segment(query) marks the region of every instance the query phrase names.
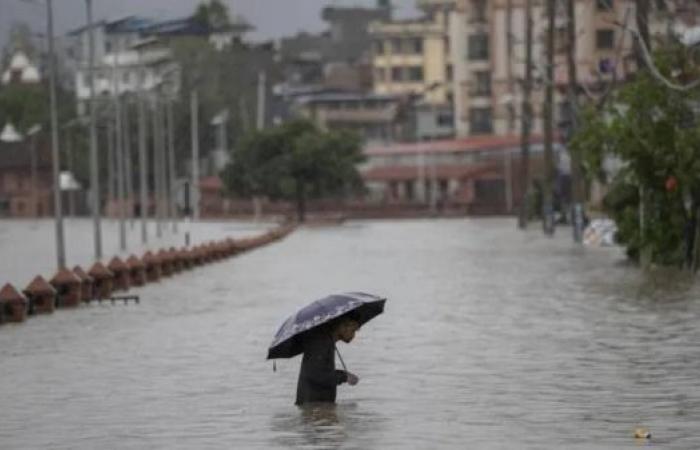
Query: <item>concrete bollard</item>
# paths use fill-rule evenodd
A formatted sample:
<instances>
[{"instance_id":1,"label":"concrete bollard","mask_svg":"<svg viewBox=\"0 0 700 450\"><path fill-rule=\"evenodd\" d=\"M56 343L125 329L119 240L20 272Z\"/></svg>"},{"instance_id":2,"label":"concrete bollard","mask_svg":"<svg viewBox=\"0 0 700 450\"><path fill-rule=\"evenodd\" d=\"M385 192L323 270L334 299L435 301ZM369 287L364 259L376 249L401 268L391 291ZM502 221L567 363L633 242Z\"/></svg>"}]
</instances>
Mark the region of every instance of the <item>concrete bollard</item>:
<instances>
[{"instance_id":1,"label":"concrete bollard","mask_svg":"<svg viewBox=\"0 0 700 450\"><path fill-rule=\"evenodd\" d=\"M77 277L81 280L81 298L83 302L88 302L93 299L94 295L94 291L93 287L94 281L92 277L90 277L79 265L74 267L73 271Z\"/></svg>"},{"instance_id":2,"label":"concrete bollard","mask_svg":"<svg viewBox=\"0 0 700 450\"><path fill-rule=\"evenodd\" d=\"M171 247L168 252L170 256L172 269L173 274L177 274L183 270L183 262L182 257L179 251L175 247Z\"/></svg>"},{"instance_id":3,"label":"concrete bollard","mask_svg":"<svg viewBox=\"0 0 700 450\"><path fill-rule=\"evenodd\" d=\"M88 273L94 279L94 299L108 299L111 297L113 289L113 275L101 262L96 262L91 268Z\"/></svg>"},{"instance_id":4,"label":"concrete bollard","mask_svg":"<svg viewBox=\"0 0 700 450\"><path fill-rule=\"evenodd\" d=\"M53 313L56 306L56 291L42 276L38 275L33 280L23 291L29 302L29 314Z\"/></svg>"},{"instance_id":5,"label":"concrete bollard","mask_svg":"<svg viewBox=\"0 0 700 450\"><path fill-rule=\"evenodd\" d=\"M131 286L129 268L127 264L117 256L114 256L110 261L107 267L113 275L113 291L128 291Z\"/></svg>"},{"instance_id":6,"label":"concrete bollard","mask_svg":"<svg viewBox=\"0 0 700 450\"><path fill-rule=\"evenodd\" d=\"M182 270L190 270L193 266L193 258L191 250L185 247L183 247L178 251L179 253L182 266Z\"/></svg>"},{"instance_id":7,"label":"concrete bollard","mask_svg":"<svg viewBox=\"0 0 700 450\"><path fill-rule=\"evenodd\" d=\"M61 268L50 281L50 283L57 292L57 298L56 302L58 307L75 307L80 305L82 297L82 280L73 272L65 268Z\"/></svg>"},{"instance_id":8,"label":"concrete bollard","mask_svg":"<svg viewBox=\"0 0 700 450\"><path fill-rule=\"evenodd\" d=\"M157 253L157 257L161 260L161 273L162 277L168 277L173 274L172 261L169 253L166 249L162 249Z\"/></svg>"},{"instance_id":9,"label":"concrete bollard","mask_svg":"<svg viewBox=\"0 0 700 450\"><path fill-rule=\"evenodd\" d=\"M11 285L8 282L0 291L0 323L7 322L22 322L26 320L28 312L28 300Z\"/></svg>"},{"instance_id":10,"label":"concrete bollard","mask_svg":"<svg viewBox=\"0 0 700 450\"><path fill-rule=\"evenodd\" d=\"M142 260L146 269L146 276L148 282L156 282L160 280L161 276L161 262L159 258L151 252L149 251L144 254Z\"/></svg>"},{"instance_id":11,"label":"concrete bollard","mask_svg":"<svg viewBox=\"0 0 700 450\"><path fill-rule=\"evenodd\" d=\"M126 264L128 267L130 279L131 283L135 286L143 286L147 282L146 271L146 267L142 260L135 256L136 255L132 255L127 259Z\"/></svg>"}]
</instances>

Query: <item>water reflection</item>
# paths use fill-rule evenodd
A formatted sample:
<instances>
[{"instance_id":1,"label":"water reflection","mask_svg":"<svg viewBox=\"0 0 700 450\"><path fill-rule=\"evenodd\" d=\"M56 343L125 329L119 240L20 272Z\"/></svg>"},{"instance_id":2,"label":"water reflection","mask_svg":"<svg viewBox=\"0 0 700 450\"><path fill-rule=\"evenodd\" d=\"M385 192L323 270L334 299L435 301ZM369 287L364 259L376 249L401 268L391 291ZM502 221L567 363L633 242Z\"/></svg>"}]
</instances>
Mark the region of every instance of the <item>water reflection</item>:
<instances>
[{"instance_id":1,"label":"water reflection","mask_svg":"<svg viewBox=\"0 0 700 450\"><path fill-rule=\"evenodd\" d=\"M380 434L382 425L385 421L375 412L364 410L355 402L344 402L337 404L311 403L275 414L272 418L271 429L275 437L272 440L273 445L288 448L320 449L355 448L372 448L376 440L376 436Z\"/></svg>"},{"instance_id":2,"label":"water reflection","mask_svg":"<svg viewBox=\"0 0 700 450\"><path fill-rule=\"evenodd\" d=\"M678 272L644 271L620 262L621 252L608 249L583 249L572 246L568 232L547 240L538 229L518 233L512 220L428 220L353 224L336 228L302 229L277 244L139 289L140 305L95 305L33 319L18 327L0 326L0 448L130 448L355 449L453 448L498 449L638 449L632 433L636 426L648 426L658 449L700 449L700 357L700 283ZM338 389L339 406L299 410L293 405L300 360L281 361L275 374L263 356L280 321L310 301L332 292L354 290L373 292L389 297L385 313L363 328L352 345L340 345L347 366L363 380L358 386Z\"/></svg>"}]
</instances>

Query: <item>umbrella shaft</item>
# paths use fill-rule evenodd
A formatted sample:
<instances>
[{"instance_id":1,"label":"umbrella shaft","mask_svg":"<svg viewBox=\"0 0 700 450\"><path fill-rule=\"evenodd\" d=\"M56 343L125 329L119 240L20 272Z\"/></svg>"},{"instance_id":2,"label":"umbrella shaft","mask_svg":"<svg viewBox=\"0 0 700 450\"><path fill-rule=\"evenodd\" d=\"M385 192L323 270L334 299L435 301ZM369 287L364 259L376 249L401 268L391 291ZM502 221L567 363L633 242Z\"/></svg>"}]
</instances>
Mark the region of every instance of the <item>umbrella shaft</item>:
<instances>
[{"instance_id":1,"label":"umbrella shaft","mask_svg":"<svg viewBox=\"0 0 700 450\"><path fill-rule=\"evenodd\" d=\"M340 353L337 348L337 347L334 342L334 346L336 353L337 354L345 372L348 372L347 368Z\"/></svg>"}]
</instances>

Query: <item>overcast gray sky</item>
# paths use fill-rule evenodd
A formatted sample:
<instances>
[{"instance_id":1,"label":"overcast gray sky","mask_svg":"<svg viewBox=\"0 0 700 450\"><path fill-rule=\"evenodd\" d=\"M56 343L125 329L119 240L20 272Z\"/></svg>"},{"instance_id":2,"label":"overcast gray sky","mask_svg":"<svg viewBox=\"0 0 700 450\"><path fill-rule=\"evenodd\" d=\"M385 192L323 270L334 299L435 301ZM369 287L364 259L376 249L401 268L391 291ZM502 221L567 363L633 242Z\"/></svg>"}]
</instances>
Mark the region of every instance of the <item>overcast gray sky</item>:
<instances>
[{"instance_id":1,"label":"overcast gray sky","mask_svg":"<svg viewBox=\"0 0 700 450\"><path fill-rule=\"evenodd\" d=\"M377 0L224 0L234 14L241 14L258 29L251 36L257 40L267 39L296 34L300 30L315 32L323 29L324 25L320 17L320 11L325 5L348 6L373 6ZM96 19L103 18L112 19L127 15L141 15L161 19L181 17L190 14L199 2L198 0L93 0ZM0 0L0 46L4 46L10 26L14 22L28 22L35 31L42 31L45 26L44 0ZM56 33L60 34L85 24L85 0L54 0ZM415 15L414 0L393 0L397 17Z\"/></svg>"}]
</instances>

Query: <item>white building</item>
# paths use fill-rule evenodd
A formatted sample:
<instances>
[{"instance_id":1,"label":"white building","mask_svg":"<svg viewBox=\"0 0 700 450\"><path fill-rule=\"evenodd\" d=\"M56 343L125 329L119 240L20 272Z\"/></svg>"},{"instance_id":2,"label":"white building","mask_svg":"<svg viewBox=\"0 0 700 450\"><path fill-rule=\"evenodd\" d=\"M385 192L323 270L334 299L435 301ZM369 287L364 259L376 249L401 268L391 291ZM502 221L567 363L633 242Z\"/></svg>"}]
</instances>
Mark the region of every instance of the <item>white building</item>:
<instances>
[{"instance_id":1,"label":"white building","mask_svg":"<svg viewBox=\"0 0 700 450\"><path fill-rule=\"evenodd\" d=\"M39 71L36 65L32 64L26 54L22 51L18 50L11 56L9 66L2 72L2 84L7 85L11 83L30 84L37 84L42 80Z\"/></svg>"}]
</instances>

